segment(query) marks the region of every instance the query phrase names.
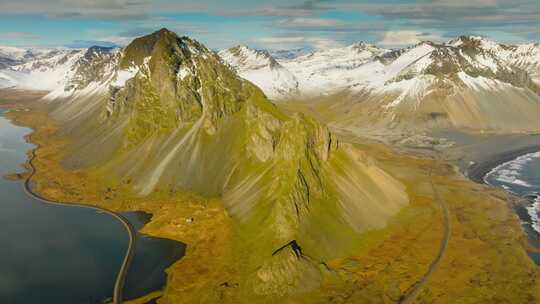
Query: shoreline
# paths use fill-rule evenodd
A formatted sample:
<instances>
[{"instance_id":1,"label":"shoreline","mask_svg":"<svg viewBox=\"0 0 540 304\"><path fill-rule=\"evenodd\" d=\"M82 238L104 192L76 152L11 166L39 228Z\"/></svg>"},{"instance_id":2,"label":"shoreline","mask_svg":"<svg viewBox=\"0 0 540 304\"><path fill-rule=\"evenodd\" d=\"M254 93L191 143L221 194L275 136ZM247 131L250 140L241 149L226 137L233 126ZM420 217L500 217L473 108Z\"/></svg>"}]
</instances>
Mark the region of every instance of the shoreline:
<instances>
[{"instance_id":1,"label":"shoreline","mask_svg":"<svg viewBox=\"0 0 540 304\"><path fill-rule=\"evenodd\" d=\"M491 171L498 166L513 160L521 156L522 156L540 151L540 144L536 144L530 146L521 148L514 150L498 153L492 156L490 156L477 162L475 165L465 168L464 172L467 177L473 181L477 183L486 184L484 181L484 177Z\"/></svg>"},{"instance_id":2,"label":"shoreline","mask_svg":"<svg viewBox=\"0 0 540 304\"><path fill-rule=\"evenodd\" d=\"M478 160L476 164L465 169L464 172L465 176L474 182L499 189L512 196L522 198L526 198L496 186L487 183L484 179L486 175L499 166L525 155L533 153L540 152L540 145L535 144L533 145L513 150L497 153L482 160ZM522 225L524 235L525 234L526 238L523 245L527 253L540 253L540 233L531 227L526 227ZM525 205L514 201L511 208L521 221L531 225L532 223L532 219L525 207ZM539 267L540 264L534 259L533 260Z\"/></svg>"},{"instance_id":3,"label":"shoreline","mask_svg":"<svg viewBox=\"0 0 540 304\"><path fill-rule=\"evenodd\" d=\"M120 214L108 209L91 205L87 205L79 203L63 203L49 200L34 192L33 191L31 185L31 178L37 173L32 161L36 158L36 152L40 149L40 145L31 141L31 136L37 131L31 128L32 132L24 137L27 142L35 146L30 152L30 156L26 162L26 168L30 171L24 182L24 191L31 197L45 204L68 207L70 206L88 209L107 214L118 220L124 227L128 235L128 247L116 279L113 292L113 304L119 304L123 303L123 290L130 264L134 255L136 244L136 233L130 222Z\"/></svg>"}]
</instances>

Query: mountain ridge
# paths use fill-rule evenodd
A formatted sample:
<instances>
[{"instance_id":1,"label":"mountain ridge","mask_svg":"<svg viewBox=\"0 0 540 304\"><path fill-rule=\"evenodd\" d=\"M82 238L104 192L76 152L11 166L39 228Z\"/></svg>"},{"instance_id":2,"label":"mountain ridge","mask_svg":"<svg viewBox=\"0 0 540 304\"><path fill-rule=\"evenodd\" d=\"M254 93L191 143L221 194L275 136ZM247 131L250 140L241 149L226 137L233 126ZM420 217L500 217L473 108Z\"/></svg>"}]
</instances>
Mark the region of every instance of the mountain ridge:
<instances>
[{"instance_id":1,"label":"mountain ridge","mask_svg":"<svg viewBox=\"0 0 540 304\"><path fill-rule=\"evenodd\" d=\"M385 128L446 127L479 131L500 132L531 132L539 130L540 126L533 117L539 114L538 103L540 99L540 46L536 44L510 45L497 43L486 38L474 36L461 36L443 43L425 41L407 48L391 50L360 42L346 47L315 51L307 54L276 60L268 51L259 51L241 46L219 52L220 57L244 78L259 86L268 97L281 103L291 100L329 99L336 94L340 96L330 107L344 128L353 128L366 122ZM168 30L163 29L145 38L149 45L142 43L139 50L116 50L95 49L102 62L99 67L94 59L88 66L81 60L90 49L68 51L64 50L52 51L35 59L0 70L0 86L52 91L44 99L51 100L67 98L75 94L86 96L107 92L111 83L113 91L121 89L144 65L144 61L156 35L167 35ZM106 70L109 76L94 82L92 73L101 73ZM177 71L178 77L190 77L190 68ZM126 51L137 55L137 62L121 54ZM193 44L195 52L211 52L207 49L197 50L198 46ZM109 104L109 112L113 111L115 96ZM365 120L365 113L372 117ZM504 125L498 120L509 121ZM511 109L505 114L504 107Z\"/></svg>"},{"instance_id":2,"label":"mountain ridge","mask_svg":"<svg viewBox=\"0 0 540 304\"><path fill-rule=\"evenodd\" d=\"M180 37L166 29L135 40L123 50L99 53L94 49L68 57L75 62L69 73L83 77L76 85L62 88L63 94L49 95L47 104L59 129L56 135L63 140L67 152L62 164L68 170L87 173L111 188L128 188L133 199L187 192L220 199L234 224L235 238L234 247L237 252L253 251L240 262L231 257L230 262L236 269L242 287L238 292L254 299L285 297L291 294L316 290L328 274L320 265L321 261L346 255L358 245L358 237L361 232L384 227L389 219L409 202L404 186L377 166L369 157L338 141L328 128L303 113L286 114L268 100L259 88L239 76L214 52L188 37ZM285 250L273 255L275 250L292 241L302 248L302 257L294 250Z\"/></svg>"},{"instance_id":3,"label":"mountain ridge","mask_svg":"<svg viewBox=\"0 0 540 304\"><path fill-rule=\"evenodd\" d=\"M369 44L359 43L347 47L313 52L293 59L277 60L299 80L299 94L295 96L278 96L277 100L285 103L289 100L302 100L308 103L310 99L333 99L322 112L336 113L340 128L353 128L364 123L378 125L382 128L414 128L418 125L422 128L454 128L480 131L509 132L538 131L540 126L533 117L540 114L540 89L538 79L538 68L540 60L540 47L534 44L522 45L504 45L478 36L461 36L452 40L440 43L424 41L408 48L393 50L381 49ZM503 110L505 102L512 105L508 111Z\"/></svg>"}]
</instances>

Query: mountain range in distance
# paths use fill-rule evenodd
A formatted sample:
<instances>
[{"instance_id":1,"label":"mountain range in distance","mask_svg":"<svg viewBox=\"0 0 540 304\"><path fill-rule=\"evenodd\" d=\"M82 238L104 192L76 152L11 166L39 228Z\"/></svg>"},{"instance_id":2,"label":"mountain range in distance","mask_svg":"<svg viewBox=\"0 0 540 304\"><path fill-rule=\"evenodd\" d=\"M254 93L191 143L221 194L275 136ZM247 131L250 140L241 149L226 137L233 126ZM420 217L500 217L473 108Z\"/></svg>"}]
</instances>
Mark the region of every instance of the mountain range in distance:
<instances>
[{"instance_id":1,"label":"mountain range in distance","mask_svg":"<svg viewBox=\"0 0 540 304\"><path fill-rule=\"evenodd\" d=\"M326 100L336 99L331 96L339 95L339 102L331 102L323 111L334 113L330 121L347 122L345 127L360 125L364 122L379 124L383 127L393 126L415 128L419 126L437 126L500 132L517 132L538 130L540 126L535 118L540 112L535 105L540 99L540 46L536 44L510 45L497 43L481 37L463 36L445 43L423 42L405 49L386 49L362 42L345 47L307 52L301 50L269 52L242 46L220 51L219 56L243 77L261 88L268 97L276 102L293 101L322 101L319 105L329 104ZM0 71L0 87L16 87L54 91L46 98L55 98L68 95L73 88L75 64L79 59L118 53L120 49L95 47L88 49L29 50L2 47L0 51L0 57L3 67ZM371 118L365 120L366 111Z\"/></svg>"}]
</instances>

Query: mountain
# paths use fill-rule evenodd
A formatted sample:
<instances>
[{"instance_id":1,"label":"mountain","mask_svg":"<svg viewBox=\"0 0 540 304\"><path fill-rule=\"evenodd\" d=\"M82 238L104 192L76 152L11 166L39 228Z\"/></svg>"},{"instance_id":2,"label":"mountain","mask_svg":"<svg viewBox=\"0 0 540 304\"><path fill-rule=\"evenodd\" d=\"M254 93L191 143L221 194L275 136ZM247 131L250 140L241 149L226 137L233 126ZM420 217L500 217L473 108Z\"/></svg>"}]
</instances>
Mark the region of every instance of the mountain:
<instances>
[{"instance_id":1,"label":"mountain","mask_svg":"<svg viewBox=\"0 0 540 304\"><path fill-rule=\"evenodd\" d=\"M12 82L12 85L20 89L51 91L46 98L51 99L68 96L70 93L74 93L76 88L86 87L86 79L97 76L88 74L97 73L101 71L91 71L91 69L99 69L99 67L92 65L96 58L107 58L113 56L116 51L110 48L96 47L90 47L92 48L75 50L71 49L55 49L42 52L37 55L29 57L23 62L9 67L5 69L0 69L0 73Z\"/></svg>"},{"instance_id":2,"label":"mountain","mask_svg":"<svg viewBox=\"0 0 540 304\"><path fill-rule=\"evenodd\" d=\"M22 48L7 46L0 46L0 69L5 69L13 66L22 64L38 58L45 55L54 50L43 48Z\"/></svg>"},{"instance_id":3,"label":"mountain","mask_svg":"<svg viewBox=\"0 0 540 304\"><path fill-rule=\"evenodd\" d=\"M370 77L369 70L369 64L373 62L375 58L388 52L388 50L382 49L366 43L360 42L347 47L316 51L290 60L282 60L281 64L295 75L299 81L300 85L300 94L307 96L326 94L338 91L363 78Z\"/></svg>"},{"instance_id":4,"label":"mountain","mask_svg":"<svg viewBox=\"0 0 540 304\"><path fill-rule=\"evenodd\" d=\"M277 60L280 65L294 75L298 83L298 96L271 94L274 99L281 100L292 99L308 101L315 100L322 101L316 104L322 113L329 113L329 121L348 129L364 126L375 128L454 128L500 132L536 131L540 129L540 123L536 118L540 113L540 85L539 80L540 48L537 44L517 45L500 44L481 37L463 36L445 43L423 42L405 49L387 50L362 42L347 47L319 51L291 59ZM244 66L244 74L249 70L249 66Z\"/></svg>"},{"instance_id":5,"label":"mountain","mask_svg":"<svg viewBox=\"0 0 540 304\"><path fill-rule=\"evenodd\" d=\"M274 50L268 51L271 56L277 60L290 60L307 54L311 52L307 49L301 48L296 48L298 49L282 50Z\"/></svg>"},{"instance_id":6,"label":"mountain","mask_svg":"<svg viewBox=\"0 0 540 304\"><path fill-rule=\"evenodd\" d=\"M0 71L5 70L2 72L0 72L0 88L15 86L18 82L17 77L13 77L10 73L5 71L10 69L11 67L18 66L44 55L51 51L47 49L26 49L8 46L0 46Z\"/></svg>"},{"instance_id":7,"label":"mountain","mask_svg":"<svg viewBox=\"0 0 540 304\"><path fill-rule=\"evenodd\" d=\"M540 127L535 118L538 114L540 50L539 44L510 45L501 44L481 37L463 36L445 43L424 42L405 49L387 50L362 42L347 47L322 50L299 56L285 56L277 61L269 52L253 50L242 45L219 53L223 60L235 69L238 74L261 88L270 99L282 102L288 100L330 100L318 103L323 109L319 112L330 113L328 121L349 129L358 127L412 129L419 127L424 129L437 128L455 128L496 132L537 131ZM120 87L138 68L124 69L117 74L115 63L121 51L117 49L102 49L30 51L21 49L3 48L4 60L12 60L7 68L0 69L0 87L16 87L52 91L47 98L52 99L64 97L74 94L88 95L89 91L108 91L114 76ZM94 71L78 71L86 66L84 56L99 50L96 54L104 61L101 66L93 66ZM85 86L87 91L73 90L77 86L86 85L92 73L98 73L104 69L108 70L109 78L95 82L93 86Z\"/></svg>"},{"instance_id":8,"label":"mountain","mask_svg":"<svg viewBox=\"0 0 540 304\"><path fill-rule=\"evenodd\" d=\"M505 56L499 49L511 50L511 48L477 37L463 37L445 44L425 42L407 50L394 60L385 63L375 59L372 64L365 65L363 75L371 75L350 86L351 100L363 101L363 109L355 108L365 113L378 111L378 121L382 121L384 125L409 127L424 126L454 127L466 129L511 132L540 130L540 124L536 118L540 113L540 87L526 70L516 64L519 61L511 60L512 56ZM350 120L354 120L355 110L348 108Z\"/></svg>"},{"instance_id":9,"label":"mountain","mask_svg":"<svg viewBox=\"0 0 540 304\"><path fill-rule=\"evenodd\" d=\"M281 65L266 51L260 51L251 49L245 46L239 46L222 51L218 53L223 59L226 62L236 69L240 76L252 82L261 88L272 99L298 95L298 82L295 76Z\"/></svg>"},{"instance_id":10,"label":"mountain","mask_svg":"<svg viewBox=\"0 0 540 304\"><path fill-rule=\"evenodd\" d=\"M239 70L241 75L259 85L272 99L279 100L300 96L310 96L330 93L342 90L360 78L366 76L360 68L374 58L385 54L388 50L378 48L372 45L361 42L342 48L337 48L312 52L303 55L299 54L280 56L280 60L273 59L268 52L252 50L246 47L235 48L233 52L223 50L220 54L230 65ZM281 91L275 88L283 87L283 79L275 76L276 72L271 69L261 69L260 66L272 66L278 67L280 74L292 75L286 79L294 78L297 84L294 90Z\"/></svg>"},{"instance_id":11,"label":"mountain","mask_svg":"<svg viewBox=\"0 0 540 304\"><path fill-rule=\"evenodd\" d=\"M161 198L184 192L220 199L233 223L232 250L224 257L228 270L217 278L210 277L195 289L183 293L186 298L204 295L209 298L225 277L230 277L241 286L232 291L247 302L285 298L289 295L317 290L330 274L323 265L327 259L345 256L360 245L359 236L361 232L381 228L409 202L405 187L379 167L368 155L339 142L327 128L311 118L299 113L287 115L268 100L260 89L240 76L215 53L194 40L163 29L150 35L136 39L124 49L116 51L97 49L69 53L43 64L43 69L53 74L63 72L62 82L47 96L53 117L59 127L57 134L65 144L66 155L63 164L67 169L88 174L108 187L117 189L128 188L132 197ZM272 60L262 54L241 50L241 54L254 54L257 62L267 59L263 68L274 68Z\"/></svg>"}]
</instances>

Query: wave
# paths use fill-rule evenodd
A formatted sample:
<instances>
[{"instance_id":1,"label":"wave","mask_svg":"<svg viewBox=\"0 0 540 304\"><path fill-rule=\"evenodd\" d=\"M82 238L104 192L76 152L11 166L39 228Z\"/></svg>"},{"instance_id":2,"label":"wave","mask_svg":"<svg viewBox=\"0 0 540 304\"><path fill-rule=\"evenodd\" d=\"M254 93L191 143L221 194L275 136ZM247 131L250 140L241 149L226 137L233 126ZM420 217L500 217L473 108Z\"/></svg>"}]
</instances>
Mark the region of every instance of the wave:
<instances>
[{"instance_id":1,"label":"wave","mask_svg":"<svg viewBox=\"0 0 540 304\"><path fill-rule=\"evenodd\" d=\"M540 233L540 195L536 196L536 197L531 205L527 207L527 210L529 215L531 219L531 224L534 230Z\"/></svg>"},{"instance_id":2,"label":"wave","mask_svg":"<svg viewBox=\"0 0 540 304\"><path fill-rule=\"evenodd\" d=\"M497 181L503 183L516 185L529 188L534 186L522 179L521 174L524 167L530 162L536 159L540 158L540 152L536 152L521 156L511 161L502 164L494 168L484 176L484 183L491 184L488 179L492 178ZM506 187L502 186L507 190Z\"/></svg>"},{"instance_id":3,"label":"wave","mask_svg":"<svg viewBox=\"0 0 540 304\"><path fill-rule=\"evenodd\" d=\"M523 174L524 169L532 161L540 159L540 152L536 152L521 156L511 161L502 164L494 168L484 176L484 182L487 184L500 187L515 195L524 195L524 188L526 188L529 194L533 191L534 193L532 202L526 208L530 218L532 228L540 234L540 193L536 192L540 190L540 185L533 185L524 179Z\"/></svg>"}]
</instances>

